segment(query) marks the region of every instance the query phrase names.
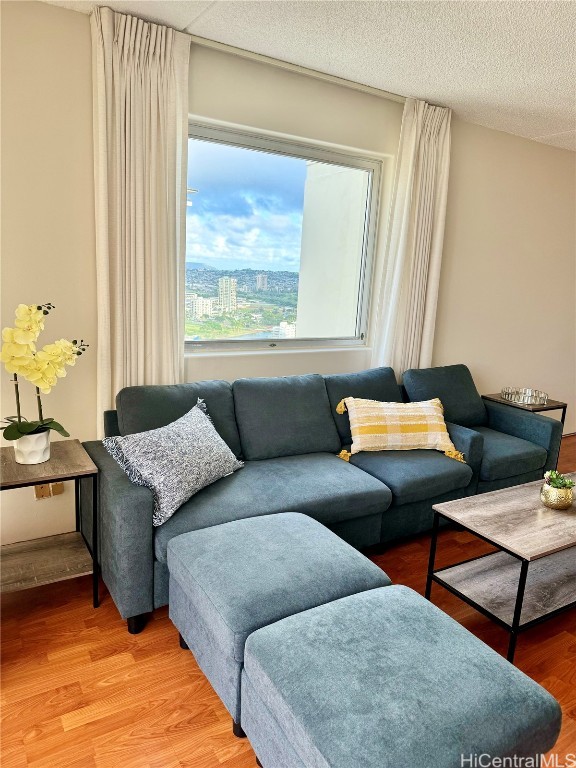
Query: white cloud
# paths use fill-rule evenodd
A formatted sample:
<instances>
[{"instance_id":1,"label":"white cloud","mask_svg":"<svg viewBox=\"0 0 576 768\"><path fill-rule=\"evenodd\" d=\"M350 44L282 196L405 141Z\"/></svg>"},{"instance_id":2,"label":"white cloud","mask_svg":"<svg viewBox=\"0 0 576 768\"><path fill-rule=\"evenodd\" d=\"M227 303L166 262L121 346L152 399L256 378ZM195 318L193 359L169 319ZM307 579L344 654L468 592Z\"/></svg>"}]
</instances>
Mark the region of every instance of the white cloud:
<instances>
[{"instance_id":1,"label":"white cloud","mask_svg":"<svg viewBox=\"0 0 576 768\"><path fill-rule=\"evenodd\" d=\"M298 211L284 214L272 213L263 209L253 209L251 216L236 216L206 212L199 213L190 208L187 218L187 257L223 269L262 268L297 271L299 267L302 217Z\"/></svg>"}]
</instances>

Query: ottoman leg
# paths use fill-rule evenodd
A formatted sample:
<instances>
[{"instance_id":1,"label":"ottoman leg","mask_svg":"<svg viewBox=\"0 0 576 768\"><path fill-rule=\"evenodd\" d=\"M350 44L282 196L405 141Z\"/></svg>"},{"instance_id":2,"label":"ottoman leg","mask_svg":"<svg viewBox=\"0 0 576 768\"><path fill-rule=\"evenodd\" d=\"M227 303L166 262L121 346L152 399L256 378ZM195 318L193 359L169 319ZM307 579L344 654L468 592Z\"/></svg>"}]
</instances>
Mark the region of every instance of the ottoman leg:
<instances>
[{"instance_id":1,"label":"ottoman leg","mask_svg":"<svg viewBox=\"0 0 576 768\"><path fill-rule=\"evenodd\" d=\"M185 650L189 650L189 647L180 633L179 634L179 644L180 648Z\"/></svg>"},{"instance_id":2,"label":"ottoman leg","mask_svg":"<svg viewBox=\"0 0 576 768\"><path fill-rule=\"evenodd\" d=\"M239 722L233 721L233 726L232 728L234 736L238 738L244 738L247 736L246 735L241 726Z\"/></svg>"},{"instance_id":3,"label":"ottoman leg","mask_svg":"<svg viewBox=\"0 0 576 768\"><path fill-rule=\"evenodd\" d=\"M258 767L259 765L259 768L263 768L262 764L258 758L257 756L256 759L256 763Z\"/></svg>"}]
</instances>

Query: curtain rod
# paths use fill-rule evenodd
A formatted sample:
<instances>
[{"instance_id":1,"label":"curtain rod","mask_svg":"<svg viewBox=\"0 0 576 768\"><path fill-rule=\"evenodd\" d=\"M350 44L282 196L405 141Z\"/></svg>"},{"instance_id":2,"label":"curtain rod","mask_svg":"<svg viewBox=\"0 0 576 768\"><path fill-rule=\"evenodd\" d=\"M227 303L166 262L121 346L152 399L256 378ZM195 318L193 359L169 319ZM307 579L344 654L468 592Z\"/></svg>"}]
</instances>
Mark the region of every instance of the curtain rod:
<instances>
[{"instance_id":1,"label":"curtain rod","mask_svg":"<svg viewBox=\"0 0 576 768\"><path fill-rule=\"evenodd\" d=\"M257 62L266 64L298 74L369 94L375 96L401 103L405 102L405 97L373 87L308 68L236 47L194 35L189 35L192 43L204 47Z\"/></svg>"}]
</instances>

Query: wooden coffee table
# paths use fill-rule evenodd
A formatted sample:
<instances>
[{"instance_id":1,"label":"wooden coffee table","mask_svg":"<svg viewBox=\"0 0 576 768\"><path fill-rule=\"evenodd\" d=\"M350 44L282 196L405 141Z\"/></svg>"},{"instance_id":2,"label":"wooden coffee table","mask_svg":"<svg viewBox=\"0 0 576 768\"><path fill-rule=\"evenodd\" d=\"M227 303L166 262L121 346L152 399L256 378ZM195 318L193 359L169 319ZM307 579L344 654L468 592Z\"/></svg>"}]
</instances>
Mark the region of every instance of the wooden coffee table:
<instances>
[{"instance_id":1,"label":"wooden coffee table","mask_svg":"<svg viewBox=\"0 0 576 768\"><path fill-rule=\"evenodd\" d=\"M576 503L567 511L550 510L540 502L539 493L542 481L434 505L434 520L425 596L430 599L432 583L436 582L506 629L510 634L507 659L513 661L518 634L540 622L576 605ZM437 570L434 567L440 518L451 520L485 541L497 547L497 551ZM576 481L576 472L568 476Z\"/></svg>"}]
</instances>

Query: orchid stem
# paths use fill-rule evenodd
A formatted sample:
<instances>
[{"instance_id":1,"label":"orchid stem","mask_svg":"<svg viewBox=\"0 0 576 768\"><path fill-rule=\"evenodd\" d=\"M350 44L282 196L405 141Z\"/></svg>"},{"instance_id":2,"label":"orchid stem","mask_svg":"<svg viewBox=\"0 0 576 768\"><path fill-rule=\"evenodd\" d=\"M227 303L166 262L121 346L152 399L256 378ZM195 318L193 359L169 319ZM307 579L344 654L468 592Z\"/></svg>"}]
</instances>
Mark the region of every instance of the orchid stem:
<instances>
[{"instance_id":1,"label":"orchid stem","mask_svg":"<svg viewBox=\"0 0 576 768\"><path fill-rule=\"evenodd\" d=\"M17 412L17 416L18 424L21 425L21 411L19 391L19 386L17 376L15 372L13 381L15 386L15 393Z\"/></svg>"},{"instance_id":2,"label":"orchid stem","mask_svg":"<svg viewBox=\"0 0 576 768\"><path fill-rule=\"evenodd\" d=\"M41 395L40 391L38 387L36 387L36 393L38 410L39 420L43 422L43 415L41 399Z\"/></svg>"}]
</instances>

